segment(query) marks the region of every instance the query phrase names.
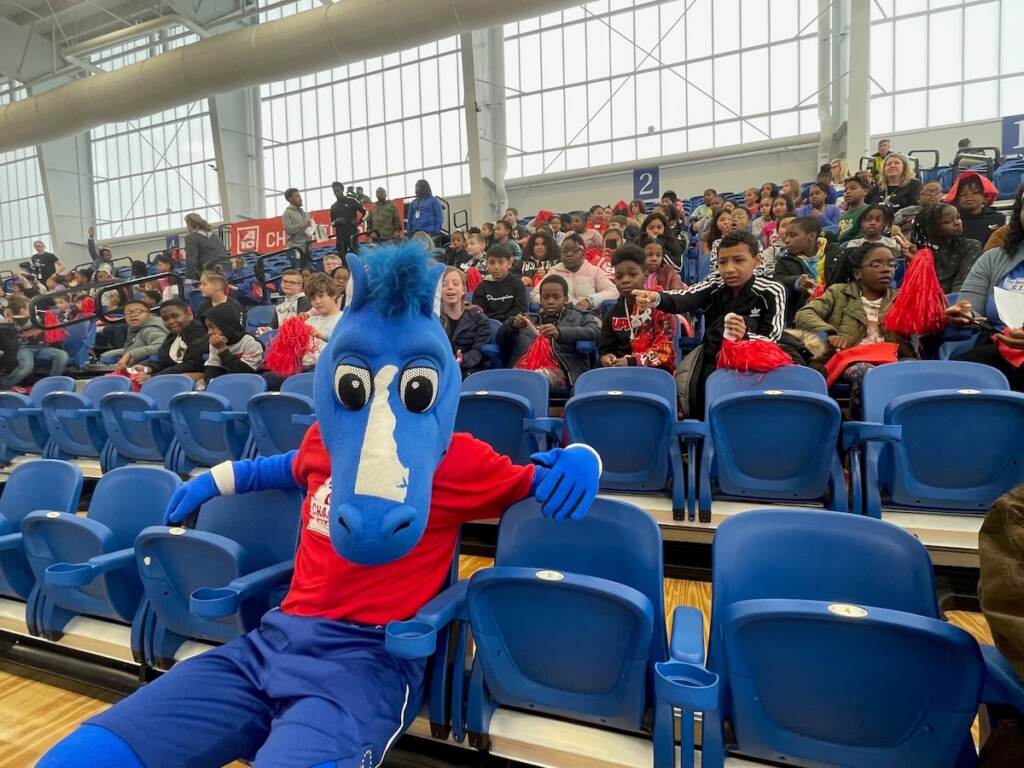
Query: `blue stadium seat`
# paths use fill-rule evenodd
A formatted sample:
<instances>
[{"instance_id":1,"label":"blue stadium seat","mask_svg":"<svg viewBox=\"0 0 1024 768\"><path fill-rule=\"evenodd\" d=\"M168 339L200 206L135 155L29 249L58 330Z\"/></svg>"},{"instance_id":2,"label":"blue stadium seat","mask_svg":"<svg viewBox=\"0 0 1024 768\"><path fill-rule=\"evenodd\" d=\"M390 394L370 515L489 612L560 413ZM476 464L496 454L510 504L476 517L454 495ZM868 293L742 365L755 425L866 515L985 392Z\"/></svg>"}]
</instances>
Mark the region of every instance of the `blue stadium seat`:
<instances>
[{"instance_id":1,"label":"blue stadium seat","mask_svg":"<svg viewBox=\"0 0 1024 768\"><path fill-rule=\"evenodd\" d=\"M194 381L183 374L168 374L149 378L137 393L128 392L108 394L100 401L100 413L108 440L100 456L101 467L104 472L133 461L163 462L174 438L168 411L170 400L177 394L192 391Z\"/></svg>"},{"instance_id":2,"label":"blue stadium seat","mask_svg":"<svg viewBox=\"0 0 1024 768\"><path fill-rule=\"evenodd\" d=\"M134 558L134 540L143 528L161 522L166 503L182 482L178 476L162 468L144 467L120 467L104 475L96 485L86 518L62 511L36 511L27 515L22 525L26 555L40 590L38 613L38 634L52 640L60 639L68 622L76 616L86 615L135 625L144 621L141 582ZM136 659L141 658L141 648L132 647Z\"/></svg>"},{"instance_id":3,"label":"blue stadium seat","mask_svg":"<svg viewBox=\"0 0 1024 768\"><path fill-rule=\"evenodd\" d=\"M19 465L12 471L4 486L0 501L0 595L28 602L33 595L35 579L24 553L23 536L20 530L22 522L29 513L36 510L53 510L73 515L78 507L83 481L82 472L76 465L61 461L42 459ZM26 617L30 631L35 631L35 600L27 606Z\"/></svg>"},{"instance_id":4,"label":"blue stadium seat","mask_svg":"<svg viewBox=\"0 0 1024 768\"><path fill-rule=\"evenodd\" d=\"M700 442L698 501L701 521L710 521L713 494L734 498L801 503L825 501L832 509L847 511L848 502L842 464L837 448L841 419L838 405L828 394L825 379L815 370L800 366L785 366L764 374L742 374L729 370L715 371L706 382L706 409L704 421L685 420L688 466L692 475Z\"/></svg>"},{"instance_id":5,"label":"blue stadium seat","mask_svg":"<svg viewBox=\"0 0 1024 768\"><path fill-rule=\"evenodd\" d=\"M993 647L983 656L971 635L939 620L932 566L927 552L913 535L880 520L828 511L772 509L751 511L731 517L718 527L713 545L711 630L706 664L679 659L658 667L659 682L669 682L695 667L716 674L721 686L720 708L703 713L702 767L721 768L727 751L780 764L807 766L842 765L850 768L972 766L977 759L970 730L980 701L1020 707L1024 696L1018 679L1008 679ZM682 608L691 613L691 646L702 649L702 616L697 608Z\"/></svg>"},{"instance_id":6,"label":"blue stadium seat","mask_svg":"<svg viewBox=\"0 0 1024 768\"><path fill-rule=\"evenodd\" d=\"M85 368L88 363L90 355L95 345L96 335L96 321L76 323L65 328L66 336L62 344L63 349L69 355L69 365L79 369Z\"/></svg>"},{"instance_id":7,"label":"blue stadium seat","mask_svg":"<svg viewBox=\"0 0 1024 768\"><path fill-rule=\"evenodd\" d=\"M88 458L98 458L107 442L107 436L98 406L103 397L108 394L128 392L131 388L131 381L125 376L102 376L89 380L81 392L51 392L42 399L41 406L50 438L46 453L47 457L55 459Z\"/></svg>"},{"instance_id":8,"label":"blue stadium seat","mask_svg":"<svg viewBox=\"0 0 1024 768\"><path fill-rule=\"evenodd\" d=\"M312 394L313 390L313 372L308 372L290 376L283 382L280 392L266 392L255 395L248 401L247 410L251 427L251 436L257 453L266 456L287 452L299 447L307 429L314 419Z\"/></svg>"},{"instance_id":9,"label":"blue stadium seat","mask_svg":"<svg viewBox=\"0 0 1024 768\"><path fill-rule=\"evenodd\" d=\"M174 445L168 450L165 467L181 474L187 474L198 466L212 466L223 461L250 458L256 454L251 440L247 405L252 396L266 391L266 380L256 374L223 374L211 380L205 391L179 394L171 399L169 407L170 418L175 434Z\"/></svg>"},{"instance_id":10,"label":"blue stadium seat","mask_svg":"<svg viewBox=\"0 0 1024 768\"><path fill-rule=\"evenodd\" d=\"M255 305L248 308L245 320L245 331L255 337L257 329L261 327L269 327L275 312L275 308L270 305Z\"/></svg>"},{"instance_id":11,"label":"blue stadium seat","mask_svg":"<svg viewBox=\"0 0 1024 768\"><path fill-rule=\"evenodd\" d=\"M661 535L656 521L643 510L625 503L598 497L584 520L565 525L543 517L535 500L519 502L502 515L493 569L484 569L442 593L408 622L392 622L387 629L387 647L398 656L428 656L437 646L434 633L454 620L470 623L476 651L467 685L464 675L455 675L451 700L454 731L464 723L472 745L486 750L491 717L498 707L542 713L633 733L653 731L655 768L674 766L672 706L656 699L652 684L655 664L671 658L665 623ZM703 657L703 638L693 644L693 648L673 644L671 655L700 661ZM692 689L705 702L713 691L711 676L702 673L704 683ZM692 719L684 718L684 740L692 753ZM454 658L455 670L465 669L464 643Z\"/></svg>"},{"instance_id":12,"label":"blue stadium seat","mask_svg":"<svg viewBox=\"0 0 1024 768\"><path fill-rule=\"evenodd\" d=\"M575 384L573 396L566 403L564 417L570 442L582 442L594 447L603 461L602 490L638 492L663 492L670 488L674 512L680 519L684 509L684 482L680 443L682 424L678 419L676 386L671 374L661 369L620 367L590 370L581 375Z\"/></svg>"},{"instance_id":13,"label":"blue stadium seat","mask_svg":"<svg viewBox=\"0 0 1024 768\"><path fill-rule=\"evenodd\" d=\"M481 349L487 361L492 369L497 369L502 367L502 361L500 351L497 342L497 333L501 326L501 322L490 318L489 323L491 327L491 335L488 343L483 345Z\"/></svg>"},{"instance_id":14,"label":"blue stadium seat","mask_svg":"<svg viewBox=\"0 0 1024 768\"><path fill-rule=\"evenodd\" d=\"M221 644L255 628L263 614L279 603L291 577L301 518L302 495L296 492L268 491L219 497L206 502L199 511L194 530L157 525L143 529L135 542L135 557L152 614L143 636L147 663L167 669L174 663L174 654L187 638Z\"/></svg>"},{"instance_id":15,"label":"blue stadium seat","mask_svg":"<svg viewBox=\"0 0 1024 768\"><path fill-rule=\"evenodd\" d=\"M463 381L456 421L455 430L469 433L487 443L499 453L509 456L516 464L530 463L530 454L560 445L563 428L562 419L548 417L549 391L547 379L535 371L511 369L500 369L473 373Z\"/></svg>"},{"instance_id":16,"label":"blue stadium seat","mask_svg":"<svg viewBox=\"0 0 1024 768\"><path fill-rule=\"evenodd\" d=\"M44 454L49 437L41 406L43 398L52 392L75 392L75 382L68 376L51 376L40 380L33 386L28 396L12 392L0 392L0 461L8 462L16 455L28 453Z\"/></svg>"},{"instance_id":17,"label":"blue stadium seat","mask_svg":"<svg viewBox=\"0 0 1024 768\"><path fill-rule=\"evenodd\" d=\"M870 369L863 381L864 422L848 422L843 429L843 444L850 452L850 478L854 511L880 518L882 505L914 509L984 513L998 496L1024 481L1024 394L1011 392L1003 374L990 366L957 361L909 361Z\"/></svg>"},{"instance_id":18,"label":"blue stadium seat","mask_svg":"<svg viewBox=\"0 0 1024 768\"><path fill-rule=\"evenodd\" d=\"M1006 160L995 172L993 178L999 194L999 199L1006 200L1012 199L1024 179L1024 156Z\"/></svg>"}]
</instances>

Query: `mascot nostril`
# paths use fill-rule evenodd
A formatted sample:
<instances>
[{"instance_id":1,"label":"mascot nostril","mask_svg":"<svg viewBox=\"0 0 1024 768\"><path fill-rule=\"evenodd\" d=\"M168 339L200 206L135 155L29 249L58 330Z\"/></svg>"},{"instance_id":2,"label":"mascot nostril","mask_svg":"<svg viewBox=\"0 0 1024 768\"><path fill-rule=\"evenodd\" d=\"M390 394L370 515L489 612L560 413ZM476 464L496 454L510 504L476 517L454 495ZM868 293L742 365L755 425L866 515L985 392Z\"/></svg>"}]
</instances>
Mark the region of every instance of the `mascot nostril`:
<instances>
[{"instance_id":1,"label":"mascot nostril","mask_svg":"<svg viewBox=\"0 0 1024 768\"><path fill-rule=\"evenodd\" d=\"M446 586L457 551L461 523L498 517L512 504L532 494L546 516L559 520L583 518L597 490L601 461L588 446L557 448L533 456L534 464L520 467L464 432L452 434L462 375L434 306L442 269L420 246L408 243L348 256L352 296L317 362L314 383L315 420L297 452L221 464L179 487L168 505L164 522L173 526L198 512L202 522L205 502L217 496L271 490L305 494L294 564L284 563L243 576L226 586L204 583L202 571L183 574L185 596L197 585L215 587L239 601L266 601L291 579L284 601L247 634L179 666L94 718L56 745L39 763L40 768L94 768L223 764L259 753L260 764L288 768L339 762L339 745L364 744L363 761L376 766L424 700L426 661L392 657L385 647L385 624L412 618ZM244 624L251 620L246 613L226 620ZM170 723L183 737L166 739ZM296 744L296 728L303 732L302 744ZM337 711L353 713L339 721Z\"/></svg>"}]
</instances>

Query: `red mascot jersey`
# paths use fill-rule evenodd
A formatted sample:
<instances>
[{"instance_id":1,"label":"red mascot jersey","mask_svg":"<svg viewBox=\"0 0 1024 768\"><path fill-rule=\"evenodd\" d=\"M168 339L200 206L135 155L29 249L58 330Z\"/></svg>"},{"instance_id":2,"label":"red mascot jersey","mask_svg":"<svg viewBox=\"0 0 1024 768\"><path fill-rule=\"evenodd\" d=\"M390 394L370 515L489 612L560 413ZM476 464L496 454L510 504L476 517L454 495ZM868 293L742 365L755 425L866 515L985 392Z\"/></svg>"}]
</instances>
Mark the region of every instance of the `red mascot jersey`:
<instances>
[{"instance_id":1,"label":"red mascot jersey","mask_svg":"<svg viewBox=\"0 0 1024 768\"><path fill-rule=\"evenodd\" d=\"M445 586L456 545L460 523L499 517L507 507L529 495L535 467L517 465L466 433L454 433L448 450L434 474L429 522L421 539L409 553L394 562L368 567L344 560L334 550L329 539L330 458L322 442L316 422L307 432L291 469L298 483L308 489L302 510L302 529L290 588L280 608L286 613L375 625L410 618Z\"/></svg>"}]
</instances>

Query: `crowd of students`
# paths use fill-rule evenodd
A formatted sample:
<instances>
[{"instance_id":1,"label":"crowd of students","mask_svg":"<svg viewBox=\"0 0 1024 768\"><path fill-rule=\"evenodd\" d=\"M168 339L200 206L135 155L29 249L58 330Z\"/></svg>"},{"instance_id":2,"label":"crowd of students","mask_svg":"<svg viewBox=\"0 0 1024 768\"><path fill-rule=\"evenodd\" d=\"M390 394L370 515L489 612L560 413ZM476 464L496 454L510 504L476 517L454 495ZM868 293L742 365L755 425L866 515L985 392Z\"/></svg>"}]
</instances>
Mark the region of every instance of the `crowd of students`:
<instances>
[{"instance_id":1,"label":"crowd of students","mask_svg":"<svg viewBox=\"0 0 1024 768\"><path fill-rule=\"evenodd\" d=\"M880 141L874 170L850 174L844 160L834 160L807 186L793 178L746 189L740 204L709 188L689 215L675 192L667 191L653 208L638 200L563 214L542 210L524 226L515 207L495 222L452 233L434 255L446 264L440 295L441 319L465 376L491 365L483 347L496 342L502 364L540 371L555 391L568 394L578 376L594 365L658 367L675 374L683 414L699 417L703 411L703 383L715 368L724 338L771 340L795 363L828 370L829 361L841 351L885 341L896 346L896 359L936 356L942 333L921 337L896 334L884 322L903 274L921 248L930 248L939 285L949 295L948 325L978 327L977 343L962 356L1003 369L1015 389L1024 390L1024 331L1001 323L993 298L995 288L1024 291L1024 216L1018 192L1010 221L990 206L997 193L989 180L974 171L962 172L947 192L936 181L920 184L908 159ZM131 269L148 280L99 293L104 313L125 319L102 328L98 337L99 362L141 379L165 373L184 373L204 382L226 372L262 372L275 389L283 377L264 368L266 338L292 316L305 318L314 340L300 363L308 371L343 310L348 271L344 259L331 253L320 268L288 269L273 286L229 279L237 267L205 221L191 213L186 220L185 285L194 279L203 299L194 313L170 275L176 265L168 255L154 259L155 276L139 263ZM57 331L41 331L28 322L27 300L54 291L51 316L63 321L92 311L96 284L117 283L111 250L97 247L90 230L91 269L69 270L40 243L6 296L5 323L0 328L1 387L18 388L38 364L58 375L68 363ZM434 214L417 213L413 203L405 223L380 210L392 237L420 237L429 248L440 238ZM264 290L273 295L274 312L268 325L246 333L246 306L262 302ZM712 265L709 274L692 287L682 283L683 259L694 248ZM338 213L362 227L363 196L338 186ZM868 356L845 367L839 377L852 385L855 409L860 378L877 362ZM677 340L703 325L702 336L683 357ZM434 210L429 186L417 188L420 208ZM301 213L301 195L289 189L290 208ZM427 215L427 229L416 229Z\"/></svg>"}]
</instances>

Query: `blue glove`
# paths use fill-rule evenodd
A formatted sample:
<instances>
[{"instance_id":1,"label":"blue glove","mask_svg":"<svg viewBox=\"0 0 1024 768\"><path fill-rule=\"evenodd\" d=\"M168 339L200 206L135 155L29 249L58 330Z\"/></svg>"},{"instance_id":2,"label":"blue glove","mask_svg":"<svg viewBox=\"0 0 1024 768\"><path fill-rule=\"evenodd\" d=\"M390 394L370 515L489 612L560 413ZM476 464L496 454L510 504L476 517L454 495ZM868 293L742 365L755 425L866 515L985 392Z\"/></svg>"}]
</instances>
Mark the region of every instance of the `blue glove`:
<instances>
[{"instance_id":1,"label":"blue glove","mask_svg":"<svg viewBox=\"0 0 1024 768\"><path fill-rule=\"evenodd\" d=\"M169 501L164 513L164 522L168 525L176 525L181 523L191 514L197 510L207 501L221 494L217 487L212 474L208 472L198 476L186 482L177 489Z\"/></svg>"},{"instance_id":2,"label":"blue glove","mask_svg":"<svg viewBox=\"0 0 1024 768\"><path fill-rule=\"evenodd\" d=\"M532 489L535 497L542 505L542 511L545 516L557 520L579 520L584 517L597 492L602 469L600 457L590 446L574 444L564 448L557 448L546 452L533 454L530 458L538 464Z\"/></svg>"}]
</instances>

